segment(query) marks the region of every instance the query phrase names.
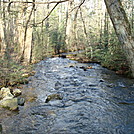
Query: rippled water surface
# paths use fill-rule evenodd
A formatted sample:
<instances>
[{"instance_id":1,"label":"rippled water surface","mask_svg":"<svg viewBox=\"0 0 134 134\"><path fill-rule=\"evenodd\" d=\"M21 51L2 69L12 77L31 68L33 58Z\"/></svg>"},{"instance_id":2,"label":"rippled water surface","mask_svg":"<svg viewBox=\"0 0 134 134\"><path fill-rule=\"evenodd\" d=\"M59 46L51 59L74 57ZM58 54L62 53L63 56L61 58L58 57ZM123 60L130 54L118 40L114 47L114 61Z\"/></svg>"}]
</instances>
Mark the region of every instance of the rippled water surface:
<instances>
[{"instance_id":1,"label":"rippled water surface","mask_svg":"<svg viewBox=\"0 0 134 134\"><path fill-rule=\"evenodd\" d=\"M125 78L115 75L115 73L104 68L97 64L83 64L72 61L68 59L58 58L50 58L37 64L36 69L36 74L29 78L29 84L24 87L23 92L24 96L26 99L26 104L18 109L21 111L17 112L12 112L12 113L7 110L1 109L0 115L0 119L3 129L3 134L134 134L134 80ZM60 100L52 100L47 103L45 103L47 96L52 94L59 94L64 99ZM83 70L84 66L92 66L92 69Z\"/></svg>"}]
</instances>

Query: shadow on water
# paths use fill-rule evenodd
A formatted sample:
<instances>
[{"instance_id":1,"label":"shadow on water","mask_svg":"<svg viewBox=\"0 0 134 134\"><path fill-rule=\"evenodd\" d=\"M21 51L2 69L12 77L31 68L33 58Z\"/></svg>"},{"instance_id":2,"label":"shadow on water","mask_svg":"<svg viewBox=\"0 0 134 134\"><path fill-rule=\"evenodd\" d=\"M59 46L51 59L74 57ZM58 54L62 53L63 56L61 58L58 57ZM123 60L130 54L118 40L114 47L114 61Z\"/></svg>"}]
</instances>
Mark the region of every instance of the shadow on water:
<instances>
[{"instance_id":1,"label":"shadow on water","mask_svg":"<svg viewBox=\"0 0 134 134\"><path fill-rule=\"evenodd\" d=\"M58 58L50 58L37 64L36 69L36 74L29 78L29 83L25 86L25 90L24 94L27 100L25 106L18 108L20 109L19 113L12 113L3 109L0 116L0 120L3 130L3 134L81 134L133 134L134 130L134 80L125 78L118 76L113 72L106 69L97 64L83 64L72 61L68 59ZM83 70L88 66L92 66L92 68ZM49 101L47 101L49 95ZM59 100L57 96L59 96Z\"/></svg>"}]
</instances>

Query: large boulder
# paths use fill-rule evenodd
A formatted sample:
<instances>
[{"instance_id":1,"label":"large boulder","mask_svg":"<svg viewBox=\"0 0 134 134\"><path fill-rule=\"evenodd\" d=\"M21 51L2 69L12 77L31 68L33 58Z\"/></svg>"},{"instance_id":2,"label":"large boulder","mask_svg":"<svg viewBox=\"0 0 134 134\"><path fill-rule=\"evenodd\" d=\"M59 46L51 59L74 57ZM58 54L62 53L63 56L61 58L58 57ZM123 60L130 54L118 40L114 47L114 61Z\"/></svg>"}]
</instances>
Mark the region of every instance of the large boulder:
<instances>
[{"instance_id":1,"label":"large boulder","mask_svg":"<svg viewBox=\"0 0 134 134\"><path fill-rule=\"evenodd\" d=\"M0 101L0 107L7 108L11 110L17 110L18 108L18 99L16 98L12 98L8 99L4 99Z\"/></svg>"},{"instance_id":2,"label":"large boulder","mask_svg":"<svg viewBox=\"0 0 134 134\"><path fill-rule=\"evenodd\" d=\"M1 87L0 93L0 97L5 100L8 99L12 99L14 97L11 93L10 89L8 88L3 87L2 89Z\"/></svg>"},{"instance_id":3,"label":"large boulder","mask_svg":"<svg viewBox=\"0 0 134 134\"><path fill-rule=\"evenodd\" d=\"M18 97L20 94L21 96L21 90L19 89L13 89L12 94L9 88L7 88L3 87L2 89L1 87L0 94L0 99L1 99L0 103L0 107L7 108L11 110L17 110L18 109L18 105L19 105L23 106L25 102L25 99L23 98L15 98Z\"/></svg>"}]
</instances>

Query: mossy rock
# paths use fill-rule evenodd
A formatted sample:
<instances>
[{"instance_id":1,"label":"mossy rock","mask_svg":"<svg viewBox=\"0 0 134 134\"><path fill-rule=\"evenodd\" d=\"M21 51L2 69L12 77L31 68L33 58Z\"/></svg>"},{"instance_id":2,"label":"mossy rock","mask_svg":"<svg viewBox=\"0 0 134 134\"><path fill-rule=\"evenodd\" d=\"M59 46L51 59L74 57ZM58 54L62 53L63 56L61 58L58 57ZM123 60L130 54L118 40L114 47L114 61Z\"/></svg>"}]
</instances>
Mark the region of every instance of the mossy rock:
<instances>
[{"instance_id":1,"label":"mossy rock","mask_svg":"<svg viewBox=\"0 0 134 134\"><path fill-rule=\"evenodd\" d=\"M13 98L11 99L1 100L0 103L0 107L7 108L9 108L7 109L14 111L12 110L17 110L18 108L18 99L17 98Z\"/></svg>"}]
</instances>

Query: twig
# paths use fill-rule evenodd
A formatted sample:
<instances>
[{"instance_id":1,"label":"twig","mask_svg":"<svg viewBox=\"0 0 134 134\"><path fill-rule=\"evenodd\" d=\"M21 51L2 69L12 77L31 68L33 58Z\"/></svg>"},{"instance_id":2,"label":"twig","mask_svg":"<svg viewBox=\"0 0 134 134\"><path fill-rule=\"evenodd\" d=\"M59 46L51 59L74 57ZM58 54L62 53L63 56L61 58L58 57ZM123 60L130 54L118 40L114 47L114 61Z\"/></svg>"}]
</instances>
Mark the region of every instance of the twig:
<instances>
[{"instance_id":1,"label":"twig","mask_svg":"<svg viewBox=\"0 0 134 134\"><path fill-rule=\"evenodd\" d=\"M24 1L19 2L21 1L10 1L12 2L3 1L1 1L5 3L9 3L8 6L8 11L10 11L10 7L12 3L27 3L28 4L29 3L34 5L37 4L49 4L56 3L56 4L47 15L42 21L35 24L31 24L35 26L39 24L42 24L50 15L57 6L59 4L63 2L66 2L70 0L59 0L61 1L57 1L43 2L30 2L26 1L28 2Z\"/></svg>"},{"instance_id":2,"label":"twig","mask_svg":"<svg viewBox=\"0 0 134 134\"><path fill-rule=\"evenodd\" d=\"M57 1L43 2L36 2L22 1L9 1L11 2L7 1L0 1L4 3L9 3L11 5L13 3L21 3L34 4L49 4L56 3L60 3L65 2L70 0L59 0L61 1Z\"/></svg>"},{"instance_id":3,"label":"twig","mask_svg":"<svg viewBox=\"0 0 134 134\"><path fill-rule=\"evenodd\" d=\"M80 4L72 9L69 13L70 13L77 8L77 11L82 5L83 3L84 5L85 0L83 0Z\"/></svg>"},{"instance_id":4,"label":"twig","mask_svg":"<svg viewBox=\"0 0 134 134\"><path fill-rule=\"evenodd\" d=\"M57 6L59 3L57 3L51 10L47 15L42 21L35 24L33 25L37 25L43 23L50 15Z\"/></svg>"}]
</instances>

